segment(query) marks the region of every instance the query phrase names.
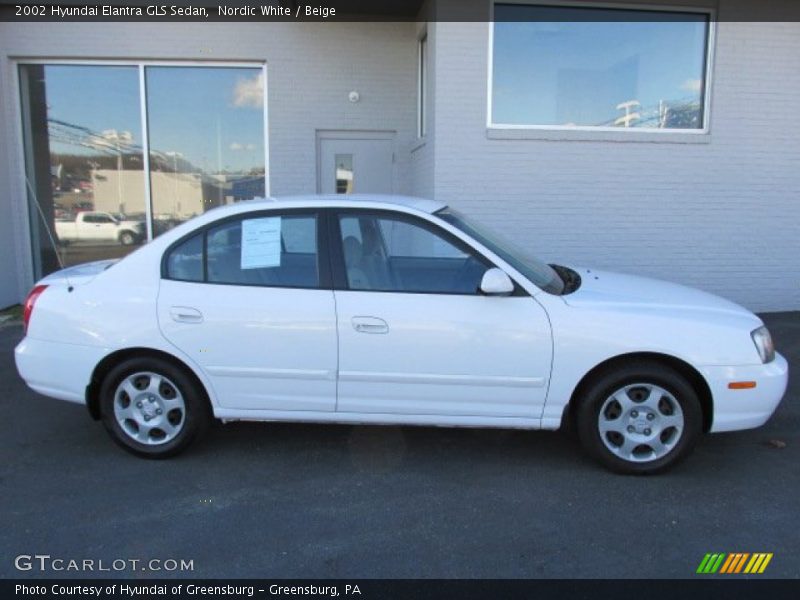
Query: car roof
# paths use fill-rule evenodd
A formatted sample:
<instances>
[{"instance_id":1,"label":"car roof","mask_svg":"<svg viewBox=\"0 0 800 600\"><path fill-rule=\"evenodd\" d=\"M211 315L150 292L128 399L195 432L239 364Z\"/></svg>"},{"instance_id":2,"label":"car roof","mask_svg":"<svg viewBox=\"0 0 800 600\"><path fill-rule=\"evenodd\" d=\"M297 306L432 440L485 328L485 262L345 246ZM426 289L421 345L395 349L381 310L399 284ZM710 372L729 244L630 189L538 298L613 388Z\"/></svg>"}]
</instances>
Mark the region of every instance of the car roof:
<instances>
[{"instance_id":1,"label":"car roof","mask_svg":"<svg viewBox=\"0 0 800 600\"><path fill-rule=\"evenodd\" d=\"M383 205L388 208L395 207L404 207L427 213L433 213L446 207L445 203L428 199L401 195L369 194L311 194L290 196L261 198L240 202L231 206L245 207L249 210L258 209L262 204L264 208L274 208L279 205L293 208L304 207L343 207L347 208L363 206L373 208Z\"/></svg>"}]
</instances>

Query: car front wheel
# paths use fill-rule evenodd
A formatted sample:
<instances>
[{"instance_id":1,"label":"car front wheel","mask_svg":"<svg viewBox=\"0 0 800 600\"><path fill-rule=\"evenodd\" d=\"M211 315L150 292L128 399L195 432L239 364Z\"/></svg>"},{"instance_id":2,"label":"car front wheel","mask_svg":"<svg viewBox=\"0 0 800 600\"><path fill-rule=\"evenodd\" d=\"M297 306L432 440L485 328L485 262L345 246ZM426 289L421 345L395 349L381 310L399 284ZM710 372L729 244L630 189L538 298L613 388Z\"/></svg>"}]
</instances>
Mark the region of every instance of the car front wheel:
<instances>
[{"instance_id":1,"label":"car front wheel","mask_svg":"<svg viewBox=\"0 0 800 600\"><path fill-rule=\"evenodd\" d=\"M135 358L123 362L110 371L103 381L100 392L100 404L102 420L107 430L115 441L125 449L139 456L151 458L164 458L179 453L206 429L211 419L205 395L183 370L168 362L157 358Z\"/></svg>"},{"instance_id":2,"label":"car front wheel","mask_svg":"<svg viewBox=\"0 0 800 600\"><path fill-rule=\"evenodd\" d=\"M665 366L647 363L639 363L605 373L594 381L578 408L577 415L578 435L583 446L590 455L610 469L620 473L647 474L663 471L686 457L691 451L700 435L702 427L702 413L696 392L683 376Z\"/></svg>"}]
</instances>

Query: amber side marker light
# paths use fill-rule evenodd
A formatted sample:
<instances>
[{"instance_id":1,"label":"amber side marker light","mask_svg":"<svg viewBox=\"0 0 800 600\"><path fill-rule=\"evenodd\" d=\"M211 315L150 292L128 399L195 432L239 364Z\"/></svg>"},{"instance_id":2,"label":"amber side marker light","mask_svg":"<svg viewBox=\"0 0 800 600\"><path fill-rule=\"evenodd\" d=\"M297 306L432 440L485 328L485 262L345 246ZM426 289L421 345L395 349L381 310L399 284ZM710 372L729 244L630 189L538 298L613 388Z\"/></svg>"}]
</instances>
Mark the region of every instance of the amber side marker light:
<instances>
[{"instance_id":1,"label":"amber side marker light","mask_svg":"<svg viewBox=\"0 0 800 600\"><path fill-rule=\"evenodd\" d=\"M736 382L730 382L727 388L736 390L745 389L751 389L756 387L756 381L740 381Z\"/></svg>"}]
</instances>

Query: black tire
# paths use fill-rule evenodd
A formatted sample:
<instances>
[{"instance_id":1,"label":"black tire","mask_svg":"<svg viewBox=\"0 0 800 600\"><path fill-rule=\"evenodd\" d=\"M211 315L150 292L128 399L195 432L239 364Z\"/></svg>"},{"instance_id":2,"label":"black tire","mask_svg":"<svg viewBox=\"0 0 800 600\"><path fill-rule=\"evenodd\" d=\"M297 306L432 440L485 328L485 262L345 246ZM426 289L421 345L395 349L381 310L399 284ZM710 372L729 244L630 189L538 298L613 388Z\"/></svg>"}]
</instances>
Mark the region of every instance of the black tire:
<instances>
[{"instance_id":1,"label":"black tire","mask_svg":"<svg viewBox=\"0 0 800 600\"><path fill-rule=\"evenodd\" d=\"M125 360L110 371L103 380L100 390L99 403L102 422L114 441L124 449L140 457L159 459L174 456L186 449L193 441L204 434L213 418L207 398L204 392L184 370L165 360L154 357L142 357ZM178 431L173 438L162 442L153 437L151 443L143 443L137 440L123 428L115 415L115 401L121 407L123 402L134 403L123 391L117 396L119 386L128 378L139 373L151 373L164 378L168 388L160 388L166 393L173 384L183 402L183 410L168 411L166 415L149 417L155 420L172 418L179 414L181 418L174 418L173 423ZM129 430L136 426L134 419L129 419L124 422ZM160 392L158 399L162 399ZM159 431L157 425L154 430Z\"/></svg>"},{"instance_id":2,"label":"black tire","mask_svg":"<svg viewBox=\"0 0 800 600\"><path fill-rule=\"evenodd\" d=\"M129 246L135 244L137 238L132 232L128 231L124 231L120 233L119 238L120 244L124 246Z\"/></svg>"},{"instance_id":3,"label":"black tire","mask_svg":"<svg viewBox=\"0 0 800 600\"><path fill-rule=\"evenodd\" d=\"M578 437L585 451L593 458L609 469L618 473L643 475L659 473L672 467L688 456L694 447L702 431L702 410L696 392L682 375L665 365L642 361L604 372L591 382L587 392L579 401L576 411ZM605 404L615 392L633 384L645 384L631 389L626 395L633 400L632 408L636 410L637 394L644 395L648 385L657 386L667 392L666 403L667 411L673 400L678 403L683 419L682 431L665 429L663 434L672 444L671 448L660 456L645 442L636 447L644 451L640 460L624 458L610 449L603 440L599 423L601 409L606 405L606 411L616 411L620 404ZM645 435L636 428L648 426L646 421L631 419L631 415L644 411L640 410L635 413L620 414L620 423L627 422L635 423L624 428L634 427L626 439ZM616 433L606 434L609 445L614 445ZM654 419L669 417L659 413ZM649 447L653 455L646 452Z\"/></svg>"}]
</instances>

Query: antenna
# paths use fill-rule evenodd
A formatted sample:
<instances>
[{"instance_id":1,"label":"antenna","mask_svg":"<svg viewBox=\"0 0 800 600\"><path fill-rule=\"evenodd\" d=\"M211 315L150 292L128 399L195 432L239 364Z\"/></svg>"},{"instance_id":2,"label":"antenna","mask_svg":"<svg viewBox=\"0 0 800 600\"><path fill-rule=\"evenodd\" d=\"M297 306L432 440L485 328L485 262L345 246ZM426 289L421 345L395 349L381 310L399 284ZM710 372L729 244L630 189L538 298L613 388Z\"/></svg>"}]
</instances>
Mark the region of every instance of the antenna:
<instances>
[{"instance_id":1,"label":"antenna","mask_svg":"<svg viewBox=\"0 0 800 600\"><path fill-rule=\"evenodd\" d=\"M55 237L45 217L44 213L38 200L38 197L31 183L29 178L26 173L25 179L28 189L36 207L42 222L47 232L48 237L53 247L60 269L64 269L65 265L59 252ZM68 290L72 292L72 286L67 275L65 273L65 277L68 286Z\"/></svg>"}]
</instances>

